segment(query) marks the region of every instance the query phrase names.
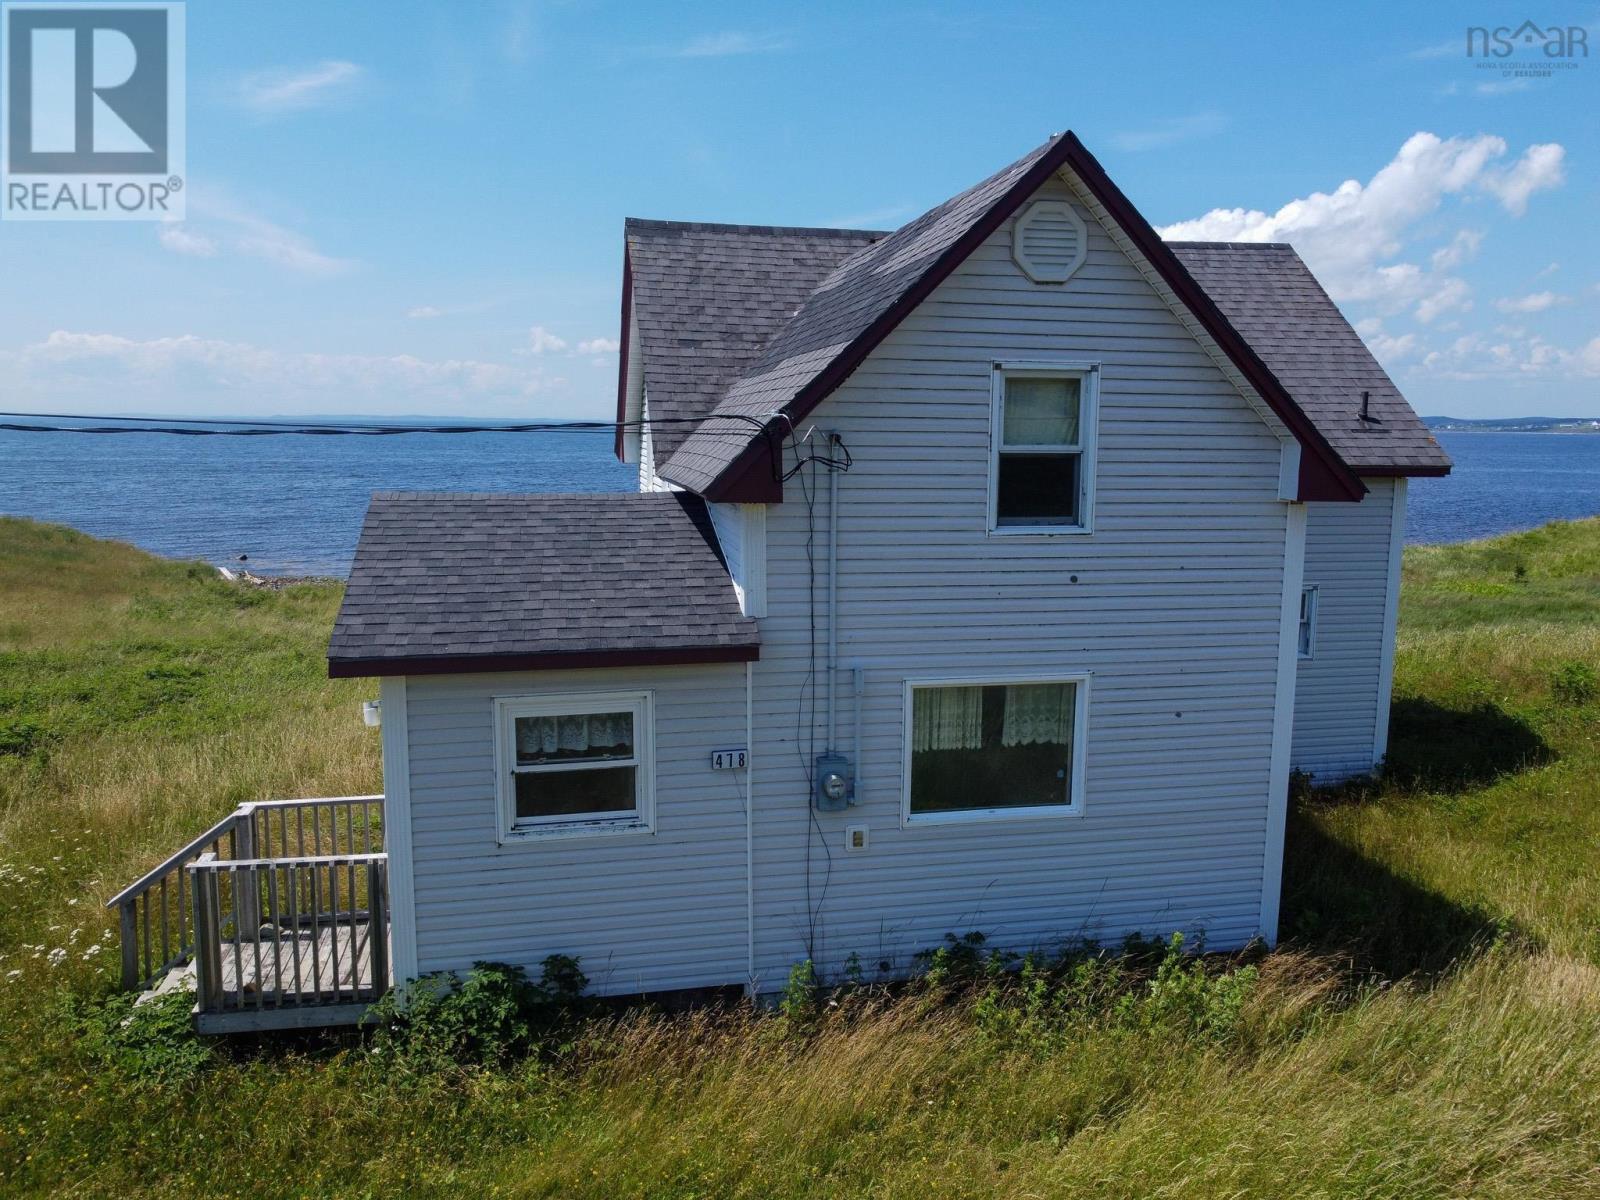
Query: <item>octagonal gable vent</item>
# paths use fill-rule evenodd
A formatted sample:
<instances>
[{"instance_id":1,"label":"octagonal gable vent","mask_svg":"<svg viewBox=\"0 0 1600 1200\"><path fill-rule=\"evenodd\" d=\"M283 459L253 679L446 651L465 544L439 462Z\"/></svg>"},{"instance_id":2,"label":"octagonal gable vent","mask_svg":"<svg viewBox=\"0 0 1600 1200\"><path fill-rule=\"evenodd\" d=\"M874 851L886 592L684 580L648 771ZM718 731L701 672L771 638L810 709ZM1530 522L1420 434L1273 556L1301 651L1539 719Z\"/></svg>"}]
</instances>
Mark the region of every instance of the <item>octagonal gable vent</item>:
<instances>
[{"instance_id":1,"label":"octagonal gable vent","mask_svg":"<svg viewBox=\"0 0 1600 1200\"><path fill-rule=\"evenodd\" d=\"M1056 200L1039 200L1028 206L1016 220L1013 227L1013 259L1034 282L1057 284L1067 281L1082 264L1086 256L1087 236L1085 225L1068 202Z\"/></svg>"}]
</instances>

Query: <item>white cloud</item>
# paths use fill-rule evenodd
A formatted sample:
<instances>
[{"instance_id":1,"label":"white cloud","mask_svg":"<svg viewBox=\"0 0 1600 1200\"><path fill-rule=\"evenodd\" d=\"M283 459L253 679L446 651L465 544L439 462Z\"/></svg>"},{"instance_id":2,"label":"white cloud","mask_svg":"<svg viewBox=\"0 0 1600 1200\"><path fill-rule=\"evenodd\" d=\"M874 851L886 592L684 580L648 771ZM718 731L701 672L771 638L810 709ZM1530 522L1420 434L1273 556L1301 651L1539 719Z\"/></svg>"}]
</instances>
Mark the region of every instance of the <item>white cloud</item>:
<instances>
[{"instance_id":1,"label":"white cloud","mask_svg":"<svg viewBox=\"0 0 1600 1200\"><path fill-rule=\"evenodd\" d=\"M332 276L342 274L351 269L351 262L323 254L306 236L258 218L241 218L237 221L239 231L233 243L240 253L277 263L301 273L318 276Z\"/></svg>"},{"instance_id":2,"label":"white cloud","mask_svg":"<svg viewBox=\"0 0 1600 1200\"><path fill-rule=\"evenodd\" d=\"M1475 257L1484 237L1484 231L1463 229L1458 231L1449 244L1435 251L1430 259L1434 270L1448 270L1459 266Z\"/></svg>"},{"instance_id":3,"label":"white cloud","mask_svg":"<svg viewBox=\"0 0 1600 1200\"><path fill-rule=\"evenodd\" d=\"M1550 291L1542 291L1518 297L1506 297L1495 302L1495 307L1505 313L1529 314L1542 312L1554 306L1571 302L1570 298Z\"/></svg>"},{"instance_id":4,"label":"white cloud","mask_svg":"<svg viewBox=\"0 0 1600 1200\"><path fill-rule=\"evenodd\" d=\"M740 56L775 52L787 49L793 43L781 34L728 31L720 33L699 36L679 45L654 48L644 52L647 56L670 58L708 58Z\"/></svg>"},{"instance_id":5,"label":"white cloud","mask_svg":"<svg viewBox=\"0 0 1600 1200\"><path fill-rule=\"evenodd\" d=\"M1435 286L1418 300L1415 311L1416 320L1425 323L1431 323L1444 313L1472 308L1471 289L1463 280L1455 277L1446 277L1438 280Z\"/></svg>"},{"instance_id":6,"label":"white cloud","mask_svg":"<svg viewBox=\"0 0 1600 1200\"><path fill-rule=\"evenodd\" d=\"M325 60L309 67L273 69L248 73L238 80L236 92L239 103L261 115L275 115L319 107L348 95L365 77L365 68L346 60Z\"/></svg>"},{"instance_id":7,"label":"white cloud","mask_svg":"<svg viewBox=\"0 0 1600 1200\"><path fill-rule=\"evenodd\" d=\"M535 355L564 351L569 343L541 326L535 325L529 331L529 344L520 352Z\"/></svg>"},{"instance_id":8,"label":"white cloud","mask_svg":"<svg viewBox=\"0 0 1600 1200\"><path fill-rule=\"evenodd\" d=\"M274 223L235 203L220 188L202 189L197 187L189 202L189 222L182 226L164 226L159 236L162 246L177 254L211 257L224 251L272 262L296 272L319 277L330 277L345 274L356 265L353 261L324 254L308 236Z\"/></svg>"},{"instance_id":9,"label":"white cloud","mask_svg":"<svg viewBox=\"0 0 1600 1200\"><path fill-rule=\"evenodd\" d=\"M159 228L158 237L162 246L175 253L195 257L212 257L216 255L218 248L216 241L204 235L191 232L180 224L163 223Z\"/></svg>"},{"instance_id":10,"label":"white cloud","mask_svg":"<svg viewBox=\"0 0 1600 1200\"><path fill-rule=\"evenodd\" d=\"M535 14L532 3L513 3L507 11L501 34L500 44L503 55L510 62L519 64L527 61L535 46L536 32Z\"/></svg>"},{"instance_id":11,"label":"white cloud","mask_svg":"<svg viewBox=\"0 0 1600 1200\"><path fill-rule=\"evenodd\" d=\"M1396 336L1383 331L1381 320L1370 318L1355 324L1357 331L1377 358L1386 364L1400 362L1416 354L1420 349L1417 336L1413 333Z\"/></svg>"},{"instance_id":12,"label":"white cloud","mask_svg":"<svg viewBox=\"0 0 1600 1200\"><path fill-rule=\"evenodd\" d=\"M1418 318L1427 321L1470 304L1470 288L1445 272L1475 249L1482 236L1469 234L1439 252L1443 259L1430 270L1399 259L1420 223L1439 209L1445 198L1476 190L1491 192L1512 215L1522 215L1531 193L1560 183L1563 151L1559 145L1533 146L1507 171L1492 165L1508 152L1504 139L1490 135L1444 138L1422 131L1407 139L1394 158L1364 183L1350 178L1330 192L1318 192L1286 202L1273 212L1241 208L1212 210L1203 216L1162 228L1161 236L1174 240L1286 241L1295 246L1337 302L1369 302L1388 313L1415 306Z\"/></svg>"},{"instance_id":13,"label":"white cloud","mask_svg":"<svg viewBox=\"0 0 1600 1200\"><path fill-rule=\"evenodd\" d=\"M620 352L620 340L615 338L598 337L581 341L577 344L577 353L584 355L603 355L616 353Z\"/></svg>"},{"instance_id":14,"label":"white cloud","mask_svg":"<svg viewBox=\"0 0 1600 1200\"><path fill-rule=\"evenodd\" d=\"M411 319L434 319L443 315L443 310L437 307L429 305L421 305L408 310L407 317Z\"/></svg>"},{"instance_id":15,"label":"white cloud","mask_svg":"<svg viewBox=\"0 0 1600 1200\"><path fill-rule=\"evenodd\" d=\"M410 355L367 355L282 351L249 344L184 335L141 340L113 334L57 330L42 341L15 351L0 352L0 377L21 392L37 385L56 395L78 391L101 397L113 382L119 397L171 409L170 400L188 388L210 397L241 397L258 411L261 404L338 412L353 399L368 399L392 406L429 405L440 411L462 396L529 396L552 384L535 372L504 364L465 359L426 360Z\"/></svg>"},{"instance_id":16,"label":"white cloud","mask_svg":"<svg viewBox=\"0 0 1600 1200\"><path fill-rule=\"evenodd\" d=\"M1111 142L1119 149L1129 152L1137 152L1161 148L1179 143L1213 135L1227 127L1227 119L1220 113L1209 111L1161 121L1142 129L1119 132L1112 135Z\"/></svg>"},{"instance_id":17,"label":"white cloud","mask_svg":"<svg viewBox=\"0 0 1600 1200\"><path fill-rule=\"evenodd\" d=\"M1525 213L1530 196L1535 192L1554 188L1564 182L1564 147L1558 143L1531 145L1513 167L1505 171L1493 171L1486 174L1483 185L1500 199L1507 212L1519 217Z\"/></svg>"},{"instance_id":18,"label":"white cloud","mask_svg":"<svg viewBox=\"0 0 1600 1200\"><path fill-rule=\"evenodd\" d=\"M1443 58L1463 54L1465 47L1461 40L1451 39L1412 50L1406 54L1408 58L1421 60Z\"/></svg>"},{"instance_id":19,"label":"white cloud","mask_svg":"<svg viewBox=\"0 0 1600 1200\"><path fill-rule=\"evenodd\" d=\"M1527 90L1531 87L1531 83L1528 79L1520 78L1488 81L1477 84L1474 89L1476 94L1484 96L1491 96L1515 93Z\"/></svg>"},{"instance_id":20,"label":"white cloud","mask_svg":"<svg viewBox=\"0 0 1600 1200\"><path fill-rule=\"evenodd\" d=\"M1465 334L1443 348L1426 354L1420 365L1425 373L1451 381L1523 378L1547 379L1600 377L1600 336L1575 349L1562 348L1537 335L1518 330L1496 330L1494 336L1479 333Z\"/></svg>"}]
</instances>

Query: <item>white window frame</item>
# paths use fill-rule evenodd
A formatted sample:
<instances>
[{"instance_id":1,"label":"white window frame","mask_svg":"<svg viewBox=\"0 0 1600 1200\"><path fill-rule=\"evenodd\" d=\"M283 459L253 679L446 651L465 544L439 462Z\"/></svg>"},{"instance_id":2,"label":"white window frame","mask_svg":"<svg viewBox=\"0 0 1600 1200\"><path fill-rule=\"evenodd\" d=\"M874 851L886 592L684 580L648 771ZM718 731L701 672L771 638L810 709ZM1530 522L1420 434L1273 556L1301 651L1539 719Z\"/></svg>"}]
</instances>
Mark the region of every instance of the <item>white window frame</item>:
<instances>
[{"instance_id":1,"label":"white window frame","mask_svg":"<svg viewBox=\"0 0 1600 1200\"><path fill-rule=\"evenodd\" d=\"M1093 533L1095 481L1098 433L1098 401L1100 366L1099 362L998 361L993 364L991 387L991 415L987 531L990 536L1025 537L1084 536ZM1000 454L1078 454L1080 458L1078 511L1080 523L1067 525L1000 526L997 520ZM1003 445L1003 422L1006 379L1011 378L1075 379L1080 382L1080 405L1079 440L1075 446L1039 446L1007 447Z\"/></svg>"},{"instance_id":2,"label":"white window frame","mask_svg":"<svg viewBox=\"0 0 1600 1200\"><path fill-rule=\"evenodd\" d=\"M1314 584L1304 584L1301 589L1300 616L1296 623L1296 646L1297 658L1302 661L1315 659L1317 631L1317 619L1319 604L1319 587ZM1299 633L1301 626L1307 627L1306 648L1302 651L1299 644Z\"/></svg>"},{"instance_id":3,"label":"white window frame","mask_svg":"<svg viewBox=\"0 0 1600 1200\"><path fill-rule=\"evenodd\" d=\"M1092 674L1086 671L1025 674L908 678L904 682L901 827L969 824L973 822L1016 820L1050 820L1082 817L1085 809L1085 792L1088 720ZM913 701L915 690L948 687L980 687L1054 683L1072 684L1076 687L1073 733L1073 747L1067 804L978 808L932 813L912 813Z\"/></svg>"},{"instance_id":4,"label":"white window frame","mask_svg":"<svg viewBox=\"0 0 1600 1200\"><path fill-rule=\"evenodd\" d=\"M494 699L497 840L503 844L556 838L654 833L655 823L653 693L645 690L500 697ZM634 725L634 755L631 763L608 760L517 768L515 761L515 720L520 717L572 716L623 711L632 712ZM516 819L514 774L614 768L627 765L635 766L635 806L632 811L614 814L574 815Z\"/></svg>"}]
</instances>

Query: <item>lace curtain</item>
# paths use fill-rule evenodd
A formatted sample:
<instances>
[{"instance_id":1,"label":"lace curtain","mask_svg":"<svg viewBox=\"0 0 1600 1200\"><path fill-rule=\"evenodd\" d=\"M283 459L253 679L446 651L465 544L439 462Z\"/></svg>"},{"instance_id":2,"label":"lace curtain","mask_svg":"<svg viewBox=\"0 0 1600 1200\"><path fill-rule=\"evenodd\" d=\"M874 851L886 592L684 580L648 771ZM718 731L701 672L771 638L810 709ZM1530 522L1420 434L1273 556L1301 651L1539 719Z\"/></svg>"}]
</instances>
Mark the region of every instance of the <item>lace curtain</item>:
<instances>
[{"instance_id":1,"label":"lace curtain","mask_svg":"<svg viewBox=\"0 0 1600 1200\"><path fill-rule=\"evenodd\" d=\"M1002 443L1013 446L1040 445L1073 445L1079 440L1079 381L1075 379L1053 379L1012 376L1005 380Z\"/></svg>"},{"instance_id":2,"label":"lace curtain","mask_svg":"<svg viewBox=\"0 0 1600 1200\"><path fill-rule=\"evenodd\" d=\"M633 715L627 712L575 716L517 717L516 722L516 745L518 760L523 761L552 756L559 752L583 754L621 750L627 754L633 749Z\"/></svg>"},{"instance_id":3,"label":"lace curtain","mask_svg":"<svg viewBox=\"0 0 1600 1200\"><path fill-rule=\"evenodd\" d=\"M982 742L983 687L946 687L915 690L913 697L913 751L981 749Z\"/></svg>"},{"instance_id":4,"label":"lace curtain","mask_svg":"<svg viewBox=\"0 0 1600 1200\"><path fill-rule=\"evenodd\" d=\"M1013 685L1006 688L1004 717L1000 744L1007 746L1042 744L1071 744L1072 736L1074 686L1067 684L1043 684L1039 685Z\"/></svg>"},{"instance_id":5,"label":"lace curtain","mask_svg":"<svg viewBox=\"0 0 1600 1200\"><path fill-rule=\"evenodd\" d=\"M913 705L913 751L983 749L984 691L983 686L958 686L916 690ZM1006 747L1042 744L1071 744L1074 712L1074 686L1069 684L1030 684L1004 686L1000 744Z\"/></svg>"}]
</instances>

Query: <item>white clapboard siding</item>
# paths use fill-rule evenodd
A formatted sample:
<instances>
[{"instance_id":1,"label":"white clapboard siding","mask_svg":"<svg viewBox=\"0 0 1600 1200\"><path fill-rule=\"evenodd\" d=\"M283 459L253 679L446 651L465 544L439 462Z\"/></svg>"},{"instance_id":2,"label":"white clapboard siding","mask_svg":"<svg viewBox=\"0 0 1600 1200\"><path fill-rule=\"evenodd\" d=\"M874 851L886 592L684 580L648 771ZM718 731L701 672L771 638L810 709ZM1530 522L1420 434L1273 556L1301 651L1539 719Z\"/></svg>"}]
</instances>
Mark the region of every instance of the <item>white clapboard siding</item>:
<instances>
[{"instance_id":1,"label":"white clapboard siding","mask_svg":"<svg viewBox=\"0 0 1600 1200\"><path fill-rule=\"evenodd\" d=\"M523 964L534 973L549 954L576 954L597 993L616 994L740 983L747 975L745 814L741 773L710 770L709 751L745 745L745 670L741 664L688 667L417 677L408 680L407 708L418 965L421 972L464 969L479 959ZM650 834L496 842L493 698L611 690L654 692L656 833Z\"/></svg>"},{"instance_id":2,"label":"white clapboard siding","mask_svg":"<svg viewBox=\"0 0 1600 1200\"><path fill-rule=\"evenodd\" d=\"M1389 580L1391 523L1396 517L1394 480L1366 479L1369 492L1359 504L1317 502L1308 506L1304 584L1317 587L1314 657L1299 660L1291 760L1294 768L1311 774L1315 783L1329 783L1370 771L1374 764L1383 645L1394 633L1384 623Z\"/></svg>"},{"instance_id":3,"label":"white clapboard siding","mask_svg":"<svg viewBox=\"0 0 1600 1200\"><path fill-rule=\"evenodd\" d=\"M708 503L707 508L723 557L736 592L740 596L741 608L744 609L744 593L743 530L745 522L741 505L729 503Z\"/></svg>"},{"instance_id":4,"label":"white clapboard siding","mask_svg":"<svg viewBox=\"0 0 1600 1200\"><path fill-rule=\"evenodd\" d=\"M813 814L809 806L810 758L823 748L827 475L818 471L811 517L795 480L767 514L767 609L755 677L757 962L761 988L778 988L791 964L810 953L830 976L856 953L865 971L902 970L947 932L982 931L996 945L1019 949L1075 938L1202 930L1212 947L1238 946L1259 932L1287 507L1277 500L1278 441L1081 205L1090 238L1088 259L1065 285L1032 284L1010 257L1010 228L1002 228L918 308L807 422L842 434L855 463L839 480L839 635L841 663L866 671L860 747L856 747L849 671L839 679L838 743L859 765L860 802L846 814ZM1084 816L902 828L903 685L906 678L1043 672L1092 671ZM1095 531L1088 537L1025 538L985 536L991 362L1054 358L1102 363ZM869 825L868 851L844 853L845 825ZM815 523L814 564L807 560L808 519ZM1066 199L1066 187L1052 183L1040 195Z\"/></svg>"},{"instance_id":5,"label":"white clapboard siding","mask_svg":"<svg viewBox=\"0 0 1600 1200\"><path fill-rule=\"evenodd\" d=\"M639 454L639 483L641 492L656 492L677 490L672 484L657 473L655 450L651 427L646 423L640 431ZM644 420L648 422L650 414L647 392L641 404L641 409Z\"/></svg>"}]
</instances>

